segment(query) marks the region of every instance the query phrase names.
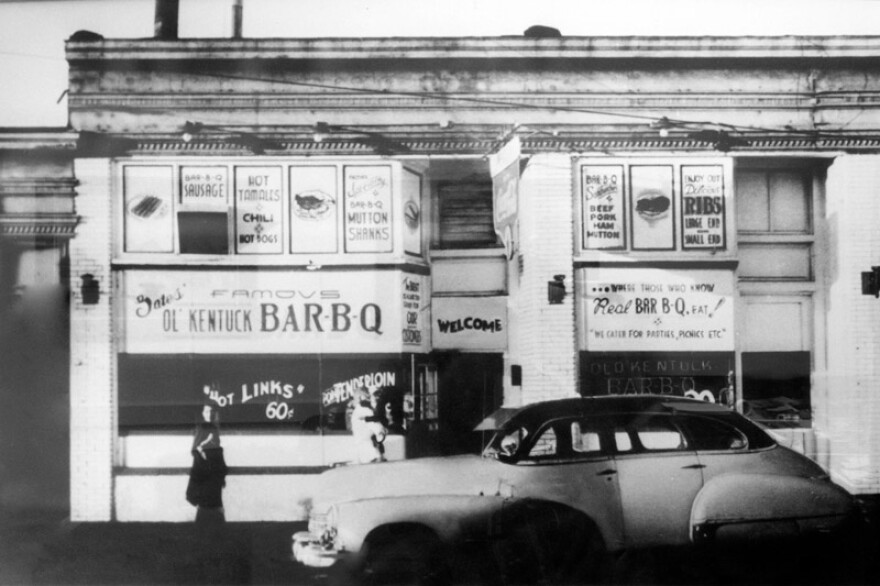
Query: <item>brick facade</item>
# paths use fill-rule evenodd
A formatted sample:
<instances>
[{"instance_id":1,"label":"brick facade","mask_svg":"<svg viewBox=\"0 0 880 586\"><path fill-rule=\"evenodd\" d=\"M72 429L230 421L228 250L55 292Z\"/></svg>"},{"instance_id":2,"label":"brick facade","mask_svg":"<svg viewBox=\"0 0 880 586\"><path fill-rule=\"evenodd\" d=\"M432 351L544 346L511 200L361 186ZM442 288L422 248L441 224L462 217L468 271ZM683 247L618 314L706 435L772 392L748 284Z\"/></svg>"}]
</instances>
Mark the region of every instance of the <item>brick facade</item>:
<instances>
[{"instance_id":1,"label":"brick facade","mask_svg":"<svg viewBox=\"0 0 880 586\"><path fill-rule=\"evenodd\" d=\"M819 401L828 411L828 439L830 450L830 465L833 478L853 493L880 493L880 397L877 392L880 382L878 327L880 323L880 301L872 296L862 295L860 289L861 273L880 263L880 232L876 229L880 216L880 155L848 155L837 158L829 170L826 188L830 268L828 272L828 310L826 316L828 359L826 378L827 396Z\"/></svg>"},{"instance_id":2,"label":"brick facade","mask_svg":"<svg viewBox=\"0 0 880 586\"><path fill-rule=\"evenodd\" d=\"M513 300L517 308L510 319L517 322L518 348L523 369L522 404L570 396L577 387L577 362L574 309L572 253L573 231L572 164L568 155L539 155L531 158L522 174L519 193L520 253L522 257L522 271L517 299ZM547 284L556 275L564 275L567 294L562 304L548 305Z\"/></svg>"},{"instance_id":3,"label":"brick facade","mask_svg":"<svg viewBox=\"0 0 880 586\"><path fill-rule=\"evenodd\" d=\"M112 519L113 454L116 443L114 364L112 308L113 290L110 266L112 238L111 185L111 165L108 159L77 159L75 169L79 183L76 204L80 222L77 233L70 246L71 305L70 310L70 417L71 521L107 521ZM81 290L83 274L91 274L99 284L100 296L97 304L84 305Z\"/></svg>"}]
</instances>

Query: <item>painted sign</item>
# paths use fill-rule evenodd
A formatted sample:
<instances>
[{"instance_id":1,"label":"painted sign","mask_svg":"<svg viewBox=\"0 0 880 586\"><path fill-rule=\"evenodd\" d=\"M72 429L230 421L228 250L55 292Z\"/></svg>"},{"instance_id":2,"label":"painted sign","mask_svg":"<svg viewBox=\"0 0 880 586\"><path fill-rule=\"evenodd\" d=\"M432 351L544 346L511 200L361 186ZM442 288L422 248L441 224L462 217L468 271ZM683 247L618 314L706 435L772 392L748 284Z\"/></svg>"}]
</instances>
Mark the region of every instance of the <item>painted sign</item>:
<instances>
[{"instance_id":1,"label":"painted sign","mask_svg":"<svg viewBox=\"0 0 880 586\"><path fill-rule=\"evenodd\" d=\"M675 247L674 223L673 165L631 165L630 170L630 206L632 222L632 246L634 250L671 250Z\"/></svg>"},{"instance_id":2,"label":"painted sign","mask_svg":"<svg viewBox=\"0 0 880 586\"><path fill-rule=\"evenodd\" d=\"M688 270L592 268L579 270L580 310L582 322L582 349L593 351L732 351L734 347L734 278L732 270Z\"/></svg>"},{"instance_id":3,"label":"painted sign","mask_svg":"<svg viewBox=\"0 0 880 586\"><path fill-rule=\"evenodd\" d=\"M290 353L313 354L343 352L400 352L403 347L400 332L407 331L407 351L427 350L426 322L420 313L415 324L405 324L399 301L404 295L400 271L362 271L354 276L350 273L258 271L139 271L125 272L123 297L124 351L131 353L172 353L267 354ZM420 296L427 285L424 276L407 276L417 282Z\"/></svg>"},{"instance_id":4,"label":"painted sign","mask_svg":"<svg viewBox=\"0 0 880 586\"><path fill-rule=\"evenodd\" d=\"M338 217L339 203L337 179L337 170L335 166L298 166L290 168L290 245L292 253L334 253L338 251Z\"/></svg>"},{"instance_id":5,"label":"painted sign","mask_svg":"<svg viewBox=\"0 0 880 586\"><path fill-rule=\"evenodd\" d=\"M507 297L443 298L433 299L432 306L432 347L436 349L449 349L495 351L507 351Z\"/></svg>"},{"instance_id":6,"label":"painted sign","mask_svg":"<svg viewBox=\"0 0 880 586\"><path fill-rule=\"evenodd\" d=\"M624 204L624 169L622 165L596 165L582 167L582 205L583 247L589 249L620 249L625 247L626 239Z\"/></svg>"},{"instance_id":7,"label":"painted sign","mask_svg":"<svg viewBox=\"0 0 880 586\"><path fill-rule=\"evenodd\" d=\"M582 352L580 358L581 395L617 395L650 394L681 396L734 407L735 401L734 352Z\"/></svg>"},{"instance_id":8,"label":"painted sign","mask_svg":"<svg viewBox=\"0 0 880 586\"><path fill-rule=\"evenodd\" d=\"M681 202L682 244L683 249L722 249L726 248L725 231L725 196L723 167L719 165L681 166L682 204Z\"/></svg>"},{"instance_id":9,"label":"painted sign","mask_svg":"<svg viewBox=\"0 0 880 586\"><path fill-rule=\"evenodd\" d=\"M181 185L180 200L182 206L192 209L207 210L226 210L228 203L228 167L214 166L182 166L180 170L180 181Z\"/></svg>"},{"instance_id":10,"label":"painted sign","mask_svg":"<svg viewBox=\"0 0 880 586\"><path fill-rule=\"evenodd\" d=\"M345 204L345 252L369 252L374 253L393 252L393 216L391 170L391 166L346 166L344 176Z\"/></svg>"},{"instance_id":11,"label":"painted sign","mask_svg":"<svg viewBox=\"0 0 880 586\"><path fill-rule=\"evenodd\" d=\"M280 167L235 167L235 176L236 252L240 254L254 254L281 253L283 249L282 233L283 221L282 178Z\"/></svg>"},{"instance_id":12,"label":"painted sign","mask_svg":"<svg viewBox=\"0 0 880 586\"><path fill-rule=\"evenodd\" d=\"M427 279L416 275L403 274L401 287L403 315L402 336L402 342L404 346L420 346L426 342L424 338L426 329L423 314L428 310L427 301L429 297L427 290Z\"/></svg>"},{"instance_id":13,"label":"painted sign","mask_svg":"<svg viewBox=\"0 0 880 586\"><path fill-rule=\"evenodd\" d=\"M173 212L174 186L171 166L125 166L123 172L124 210L124 252L173 252L174 247L173 234L174 213Z\"/></svg>"},{"instance_id":14,"label":"painted sign","mask_svg":"<svg viewBox=\"0 0 880 586\"><path fill-rule=\"evenodd\" d=\"M518 212L518 193L520 169L519 165L521 149L521 142L518 136L514 136L511 140L502 147L499 152L490 156L490 172L493 182L493 209L494 229L504 245L509 258L513 258L516 248L515 235Z\"/></svg>"},{"instance_id":15,"label":"painted sign","mask_svg":"<svg viewBox=\"0 0 880 586\"><path fill-rule=\"evenodd\" d=\"M220 409L222 424L241 423L263 423L269 425L289 425L293 423L303 429L314 429L319 426L345 430L345 406L358 389L401 388L410 380L402 374L407 362L394 355L360 358L329 356L267 356L191 355L183 358L173 354L120 354L118 360L120 426L167 425L192 425L205 402L211 402Z\"/></svg>"}]
</instances>

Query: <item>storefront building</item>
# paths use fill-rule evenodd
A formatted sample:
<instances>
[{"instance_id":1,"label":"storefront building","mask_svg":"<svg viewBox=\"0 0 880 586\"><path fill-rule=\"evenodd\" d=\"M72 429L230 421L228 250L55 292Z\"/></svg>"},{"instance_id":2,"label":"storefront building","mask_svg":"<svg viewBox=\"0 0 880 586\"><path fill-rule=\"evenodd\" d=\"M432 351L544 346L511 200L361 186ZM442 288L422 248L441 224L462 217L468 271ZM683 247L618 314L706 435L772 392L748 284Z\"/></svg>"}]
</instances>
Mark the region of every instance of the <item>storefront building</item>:
<instances>
[{"instance_id":1,"label":"storefront building","mask_svg":"<svg viewBox=\"0 0 880 586\"><path fill-rule=\"evenodd\" d=\"M389 459L477 450L482 439L472 428L495 408L575 395L652 393L684 395L727 404L774 428L783 442L817 459L848 490L860 494L880 493L879 402L870 392L877 381L879 304L861 274L880 262L877 190L880 186L880 38L742 39L597 38L108 40L79 32L68 42L70 123L79 133L75 170L77 232L70 244L71 414L71 513L74 520L188 520L193 512L183 498L193 423L203 400L219 405L230 476L225 495L229 520L303 519L318 471L352 458L345 408L360 385L382 391L402 429L386 441Z\"/></svg>"}]
</instances>

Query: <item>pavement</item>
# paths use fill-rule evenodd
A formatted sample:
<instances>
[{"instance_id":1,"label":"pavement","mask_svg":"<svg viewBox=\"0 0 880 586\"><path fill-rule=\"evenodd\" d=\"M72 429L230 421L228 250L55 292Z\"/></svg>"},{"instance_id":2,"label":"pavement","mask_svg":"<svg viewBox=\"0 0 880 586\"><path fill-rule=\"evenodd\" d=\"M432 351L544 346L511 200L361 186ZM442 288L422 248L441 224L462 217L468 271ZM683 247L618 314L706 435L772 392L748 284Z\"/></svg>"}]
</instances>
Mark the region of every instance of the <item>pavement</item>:
<instances>
[{"instance_id":1,"label":"pavement","mask_svg":"<svg viewBox=\"0 0 880 586\"><path fill-rule=\"evenodd\" d=\"M290 534L306 527L304 522L227 523L219 530L206 533L191 523L72 523L60 511L0 511L0 585L145 585L160 584L307 585L328 586L333 582L321 571L302 567L290 560ZM627 584L805 584L880 584L880 497L862 500L867 523L864 539L852 550L829 556L833 567L821 575L786 573L779 568L792 566L792 551L764 551L762 560L752 554L727 559L730 564L722 578L716 563L695 562L693 557L675 557L667 552L650 552L621 560L627 567L620 582ZM853 557L863 567L857 572L850 571Z\"/></svg>"}]
</instances>

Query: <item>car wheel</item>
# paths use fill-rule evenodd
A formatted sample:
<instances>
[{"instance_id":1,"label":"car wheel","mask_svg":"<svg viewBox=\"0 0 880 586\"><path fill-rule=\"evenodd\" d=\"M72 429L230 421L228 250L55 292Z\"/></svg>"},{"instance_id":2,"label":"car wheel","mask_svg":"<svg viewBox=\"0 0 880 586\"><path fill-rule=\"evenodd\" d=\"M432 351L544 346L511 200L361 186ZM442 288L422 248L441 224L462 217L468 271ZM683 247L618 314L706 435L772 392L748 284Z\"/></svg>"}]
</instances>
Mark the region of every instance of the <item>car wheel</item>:
<instances>
[{"instance_id":1,"label":"car wheel","mask_svg":"<svg viewBox=\"0 0 880 586\"><path fill-rule=\"evenodd\" d=\"M399 584L430 586L440 586L450 583L449 571L440 541L432 534L425 530L406 529L401 531L384 531L368 539L365 545L365 552L361 569L362 582L373 586Z\"/></svg>"}]
</instances>

